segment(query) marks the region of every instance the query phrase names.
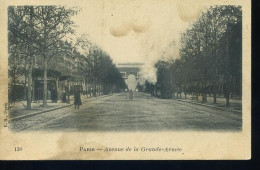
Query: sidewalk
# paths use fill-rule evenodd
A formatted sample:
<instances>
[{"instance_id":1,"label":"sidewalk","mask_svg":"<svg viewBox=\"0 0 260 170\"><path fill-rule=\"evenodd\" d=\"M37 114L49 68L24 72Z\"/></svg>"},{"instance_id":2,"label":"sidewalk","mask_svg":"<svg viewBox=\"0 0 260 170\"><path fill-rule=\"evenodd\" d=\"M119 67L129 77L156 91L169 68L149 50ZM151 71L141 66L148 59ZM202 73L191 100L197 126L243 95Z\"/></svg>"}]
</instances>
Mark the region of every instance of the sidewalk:
<instances>
[{"instance_id":1,"label":"sidewalk","mask_svg":"<svg viewBox=\"0 0 260 170\"><path fill-rule=\"evenodd\" d=\"M30 117L39 114L67 107L74 105L74 97L72 96L70 96L70 103L60 103L62 102L55 103L51 103L51 101L49 99L47 102L47 106L45 107L42 106L42 101L38 103L31 103L31 110L26 109L27 105L27 102L25 101L17 101L15 105L13 105L9 111L9 121L13 121L28 117ZM106 96L108 95L103 95L95 97L90 98L85 95L81 95L81 97L82 103L102 97Z\"/></svg>"},{"instance_id":2,"label":"sidewalk","mask_svg":"<svg viewBox=\"0 0 260 170\"><path fill-rule=\"evenodd\" d=\"M206 103L202 103L202 96L199 96L198 101L196 100L195 96L191 95L186 95L186 100L184 94L182 94L182 98L174 99L176 100L186 102L197 104L203 105L209 107L213 107L222 109L227 110L229 110L238 113L242 114L242 100L238 99L230 99L230 105L228 108L226 105L226 99L221 97L219 99L217 96L217 102L218 103L214 104L214 100L213 96L207 96L207 101Z\"/></svg>"}]
</instances>

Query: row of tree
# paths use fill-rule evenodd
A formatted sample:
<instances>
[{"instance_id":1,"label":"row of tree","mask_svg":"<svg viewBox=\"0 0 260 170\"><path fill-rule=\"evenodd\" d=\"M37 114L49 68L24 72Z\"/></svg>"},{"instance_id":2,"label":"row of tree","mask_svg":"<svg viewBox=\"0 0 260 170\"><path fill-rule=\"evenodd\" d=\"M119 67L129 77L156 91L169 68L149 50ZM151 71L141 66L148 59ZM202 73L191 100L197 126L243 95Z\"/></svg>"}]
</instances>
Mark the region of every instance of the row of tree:
<instances>
[{"instance_id":1,"label":"row of tree","mask_svg":"<svg viewBox=\"0 0 260 170\"><path fill-rule=\"evenodd\" d=\"M99 48L95 48L91 50L87 58L87 64L85 74L86 72L86 83L92 84L93 86L94 92L98 91L101 92L101 91L105 94L107 94L111 92L118 92L126 88L126 84L119 71L113 63L111 58L110 58L108 54Z\"/></svg>"},{"instance_id":2,"label":"row of tree","mask_svg":"<svg viewBox=\"0 0 260 170\"><path fill-rule=\"evenodd\" d=\"M76 15L80 11L76 8L66 8L63 6L10 6L8 9L8 25L9 69L9 73L11 89L15 86L16 79L22 74L25 78L25 86L27 83L27 108L31 109L32 80L40 76L43 80L43 106L47 106L47 80L51 78L56 81L56 93L58 93L58 81L60 81L68 78L72 81L77 82L81 82L93 84L94 89L96 90L97 85L102 86L106 92L116 87L121 88L125 88L124 80L121 77L119 72L116 68L108 54L106 53L99 47L90 42L84 35L80 37L76 38L76 42L71 41L72 35L75 35L75 26L72 20L72 16ZM86 52L83 54L78 51L79 47Z\"/></svg>"},{"instance_id":3,"label":"row of tree","mask_svg":"<svg viewBox=\"0 0 260 170\"><path fill-rule=\"evenodd\" d=\"M198 100L198 95L202 94L202 102L207 102L207 95L213 94L214 98L214 102L216 104L217 92L220 96L221 92L226 98L226 105L229 106L229 98L235 95L241 98L242 92L242 12L240 6L213 6L202 13L196 22L194 22L186 32L182 34L181 39L180 58L170 61L159 61L156 65L158 70L157 75L157 83L160 87L162 93L162 97L167 98L171 98L175 91L177 94L182 92L196 94Z\"/></svg>"}]
</instances>

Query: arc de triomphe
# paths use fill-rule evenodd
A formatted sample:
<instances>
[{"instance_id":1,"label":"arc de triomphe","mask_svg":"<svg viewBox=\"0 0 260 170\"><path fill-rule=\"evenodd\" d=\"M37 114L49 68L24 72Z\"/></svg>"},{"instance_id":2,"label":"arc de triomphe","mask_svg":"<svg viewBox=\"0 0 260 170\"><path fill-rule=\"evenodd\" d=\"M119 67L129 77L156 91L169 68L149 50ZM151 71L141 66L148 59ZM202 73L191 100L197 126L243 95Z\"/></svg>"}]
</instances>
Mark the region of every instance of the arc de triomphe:
<instances>
[{"instance_id":1,"label":"arc de triomphe","mask_svg":"<svg viewBox=\"0 0 260 170\"><path fill-rule=\"evenodd\" d=\"M125 81L125 82L127 85L129 90L135 90L137 85L140 78L140 69L143 64L144 63L118 63L116 66L120 72Z\"/></svg>"}]
</instances>

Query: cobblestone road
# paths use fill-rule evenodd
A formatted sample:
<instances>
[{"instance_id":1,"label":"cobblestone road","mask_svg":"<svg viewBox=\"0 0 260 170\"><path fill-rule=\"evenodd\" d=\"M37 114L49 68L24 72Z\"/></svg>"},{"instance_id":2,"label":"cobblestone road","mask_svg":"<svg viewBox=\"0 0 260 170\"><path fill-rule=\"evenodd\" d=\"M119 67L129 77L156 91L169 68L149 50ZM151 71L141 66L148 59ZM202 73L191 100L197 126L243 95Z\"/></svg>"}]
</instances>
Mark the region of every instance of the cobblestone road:
<instances>
[{"instance_id":1,"label":"cobblestone road","mask_svg":"<svg viewBox=\"0 0 260 170\"><path fill-rule=\"evenodd\" d=\"M133 101L129 101L128 93L122 93L100 98L84 103L80 109L74 109L73 106L45 113L11 122L9 127L15 132L24 131L67 131L77 132L78 131L195 131L199 130L206 131L237 131L242 129L242 122L241 115L232 112L203 106L179 101L156 98L144 93L136 92Z\"/></svg>"}]
</instances>

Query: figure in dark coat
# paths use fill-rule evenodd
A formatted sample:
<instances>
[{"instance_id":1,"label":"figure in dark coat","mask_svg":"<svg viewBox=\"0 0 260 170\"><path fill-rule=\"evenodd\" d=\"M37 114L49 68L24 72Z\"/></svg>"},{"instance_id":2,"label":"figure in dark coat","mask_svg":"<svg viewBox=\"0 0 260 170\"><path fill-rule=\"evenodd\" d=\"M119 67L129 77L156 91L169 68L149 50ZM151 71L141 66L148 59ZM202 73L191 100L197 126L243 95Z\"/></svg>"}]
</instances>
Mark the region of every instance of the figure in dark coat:
<instances>
[{"instance_id":1,"label":"figure in dark coat","mask_svg":"<svg viewBox=\"0 0 260 170\"><path fill-rule=\"evenodd\" d=\"M66 93L65 90L62 94L62 103L66 103L67 101Z\"/></svg>"},{"instance_id":2,"label":"figure in dark coat","mask_svg":"<svg viewBox=\"0 0 260 170\"><path fill-rule=\"evenodd\" d=\"M133 91L131 89L129 92L129 100L132 101L133 99Z\"/></svg>"},{"instance_id":3,"label":"figure in dark coat","mask_svg":"<svg viewBox=\"0 0 260 170\"><path fill-rule=\"evenodd\" d=\"M75 109L77 109L75 108L79 109L79 106L82 105L80 94L80 93L78 90L75 94L74 99L74 101Z\"/></svg>"}]
</instances>

